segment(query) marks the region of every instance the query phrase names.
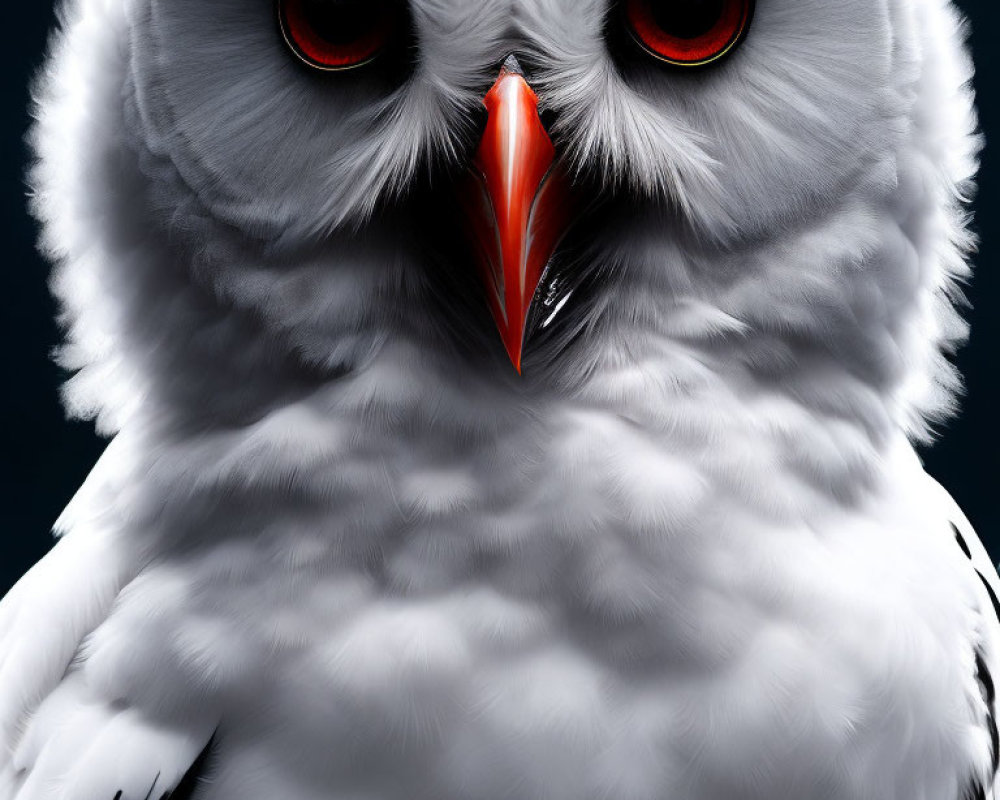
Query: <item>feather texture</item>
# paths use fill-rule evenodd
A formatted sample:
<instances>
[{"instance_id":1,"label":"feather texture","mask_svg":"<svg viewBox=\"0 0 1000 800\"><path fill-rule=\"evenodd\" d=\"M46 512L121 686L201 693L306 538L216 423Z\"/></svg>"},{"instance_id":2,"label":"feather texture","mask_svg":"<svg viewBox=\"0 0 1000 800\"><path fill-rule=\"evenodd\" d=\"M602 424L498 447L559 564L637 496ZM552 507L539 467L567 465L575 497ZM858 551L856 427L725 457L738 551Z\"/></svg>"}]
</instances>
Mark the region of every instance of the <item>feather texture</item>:
<instances>
[{"instance_id":1,"label":"feather texture","mask_svg":"<svg viewBox=\"0 0 1000 800\"><path fill-rule=\"evenodd\" d=\"M269 0L70 0L36 91L34 199L66 328L67 408L117 438L60 525L64 541L0 605L0 800L146 800L179 787L197 800L510 798L948 800L989 795L995 775L996 575L969 525L922 469L911 446L953 411L959 380L946 356L966 335L956 309L972 243L964 209L979 151L961 21L946 0L760 0L747 42L715 70L680 75L614 52L606 40L611 7L596 0L412 0L413 63L402 79L369 69L349 78L309 75L284 50ZM478 101L511 50L523 55L556 141L591 209L559 261L582 288L526 353L524 378L513 375L481 301L446 248L450 181L468 154Z\"/></svg>"}]
</instances>

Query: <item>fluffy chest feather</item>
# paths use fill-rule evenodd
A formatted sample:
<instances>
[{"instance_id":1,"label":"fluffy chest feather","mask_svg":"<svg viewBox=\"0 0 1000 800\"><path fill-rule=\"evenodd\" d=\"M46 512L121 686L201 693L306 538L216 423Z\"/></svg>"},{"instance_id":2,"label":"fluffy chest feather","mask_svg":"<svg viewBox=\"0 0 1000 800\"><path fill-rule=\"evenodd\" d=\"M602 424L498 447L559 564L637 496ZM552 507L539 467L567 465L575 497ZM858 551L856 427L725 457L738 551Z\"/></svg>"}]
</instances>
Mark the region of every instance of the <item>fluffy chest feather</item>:
<instances>
[{"instance_id":1,"label":"fluffy chest feather","mask_svg":"<svg viewBox=\"0 0 1000 800\"><path fill-rule=\"evenodd\" d=\"M594 409L561 409L551 415L497 415L492 435L467 438L465 451L435 435L415 435L406 456L306 405L264 419L253 432L203 454L196 481L158 509L175 534L91 641L83 677L179 715L219 714L226 720L212 798L323 795L331 785L357 797L719 797L827 796L858 799L884 783L885 797L940 798L961 782L956 770L973 746L977 687L973 682L974 586L939 511L921 489L922 474L902 445L890 483L879 473L849 502L807 486L807 470L781 446L745 458L753 432L716 440L705 430L650 429ZM197 525L211 527L211 542L198 535ZM149 476L173 462L163 454Z\"/></svg>"}]
</instances>

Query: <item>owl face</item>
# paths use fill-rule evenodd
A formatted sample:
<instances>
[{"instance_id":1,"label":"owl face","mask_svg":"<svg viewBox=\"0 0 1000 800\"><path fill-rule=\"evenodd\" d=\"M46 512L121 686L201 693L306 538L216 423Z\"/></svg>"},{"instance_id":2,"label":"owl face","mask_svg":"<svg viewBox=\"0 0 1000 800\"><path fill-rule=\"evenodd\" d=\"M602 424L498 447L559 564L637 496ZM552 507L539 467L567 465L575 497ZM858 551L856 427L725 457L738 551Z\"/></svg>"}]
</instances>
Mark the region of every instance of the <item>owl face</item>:
<instances>
[{"instance_id":1,"label":"owl face","mask_svg":"<svg viewBox=\"0 0 1000 800\"><path fill-rule=\"evenodd\" d=\"M415 0L398 12L395 47L406 50L393 70L383 69L392 52L356 69L333 72L306 69L281 34L274 0L134 1L132 30L136 87L144 107L143 138L168 154L198 197L225 221L262 235L317 236L346 223L358 225L381 201L403 199L419 172L453 167L468 157L482 101L507 56L514 52L528 68L528 80L552 122L550 132L561 155L605 191L622 186L655 202L671 198L688 219L718 238L756 232L820 205L885 143L884 116L892 65L890 16L885 3L760 0L742 45L709 69L671 69L641 48L622 48L619 28L629 24L606 0L489 2L482 0ZM686 3L742 9L746 2ZM623 5L675 7L676 2Z\"/></svg>"},{"instance_id":2,"label":"owl face","mask_svg":"<svg viewBox=\"0 0 1000 800\"><path fill-rule=\"evenodd\" d=\"M35 204L61 269L55 287L66 309L81 409L105 406L109 381L125 396L139 374L167 386L203 387L192 409L221 396L244 398L263 361L289 360L299 381L360 374L382 353L394 352L392 370L460 392L471 383L537 401L581 395L617 406L668 407L672 394L717 389L739 395L748 384L880 429L895 425L916 433L950 408L956 377L941 354L964 336L964 327L952 308L953 278L967 273L964 195L975 169L977 143L960 22L948 0L312 0L76 0L40 89ZM507 270L527 252L534 269ZM221 363L240 371L237 378L215 373Z\"/></svg>"},{"instance_id":3,"label":"owl face","mask_svg":"<svg viewBox=\"0 0 1000 800\"><path fill-rule=\"evenodd\" d=\"M313 250L345 238L349 261L367 257L357 241L378 240L373 258L384 261L398 229L414 251L400 257L416 261L446 239L463 239L476 222L457 217L448 197L470 167L481 172L483 103L509 55L517 57L535 106L555 155L541 169L559 168L567 187L551 192L550 206L564 210L551 250L568 242L591 263L643 260L643 227L670 231L674 245L699 256L716 248L733 252L744 242L825 213L894 150L894 133L885 123L893 102L891 18L886 3L788 0L676 2L421 0L360 3L349 0L134 0L130 11L132 134L141 147L168 163L177 176L175 193L163 198L165 219L189 203L269 258L292 249ZM510 324L520 341L531 299L547 294L549 309L563 301L568 288L538 287L540 270L518 291L522 314ZM558 276L563 287L574 287L589 265L574 265ZM516 147L487 156L504 163L515 150L529 161L535 152ZM597 237L567 230L582 218ZM543 188L537 180L523 200L529 208ZM507 311L502 300L493 307L498 324ZM491 112L500 121L510 117L507 105ZM426 246L413 229L429 234Z\"/></svg>"}]
</instances>

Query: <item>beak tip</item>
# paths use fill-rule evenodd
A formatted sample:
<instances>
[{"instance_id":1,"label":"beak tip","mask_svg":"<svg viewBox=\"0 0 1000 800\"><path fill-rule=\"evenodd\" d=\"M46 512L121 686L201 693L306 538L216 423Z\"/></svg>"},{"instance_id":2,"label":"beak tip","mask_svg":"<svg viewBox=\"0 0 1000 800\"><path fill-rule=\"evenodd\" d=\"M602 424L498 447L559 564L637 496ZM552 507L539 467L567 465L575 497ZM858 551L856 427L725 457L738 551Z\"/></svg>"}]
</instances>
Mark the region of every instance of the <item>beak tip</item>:
<instances>
[{"instance_id":1,"label":"beak tip","mask_svg":"<svg viewBox=\"0 0 1000 800\"><path fill-rule=\"evenodd\" d=\"M515 348L507 348L507 354L511 363L518 375L522 375L522 358L521 347Z\"/></svg>"}]
</instances>

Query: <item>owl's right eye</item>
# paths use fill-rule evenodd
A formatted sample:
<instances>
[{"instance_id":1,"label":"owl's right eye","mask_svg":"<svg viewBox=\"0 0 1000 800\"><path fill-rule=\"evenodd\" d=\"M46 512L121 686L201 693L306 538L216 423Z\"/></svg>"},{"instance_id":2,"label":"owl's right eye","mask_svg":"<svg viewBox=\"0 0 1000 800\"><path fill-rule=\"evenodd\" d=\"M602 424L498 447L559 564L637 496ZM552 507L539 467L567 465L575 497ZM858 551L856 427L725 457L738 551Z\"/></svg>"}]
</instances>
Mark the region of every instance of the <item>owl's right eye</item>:
<instances>
[{"instance_id":1,"label":"owl's right eye","mask_svg":"<svg viewBox=\"0 0 1000 800\"><path fill-rule=\"evenodd\" d=\"M278 17L283 37L294 54L311 67L325 71L340 71L362 66L376 59L395 35L398 22L397 5L389 0L277 0Z\"/></svg>"},{"instance_id":2,"label":"owl's right eye","mask_svg":"<svg viewBox=\"0 0 1000 800\"><path fill-rule=\"evenodd\" d=\"M679 67L700 67L718 61L734 50L742 41L746 35L753 17L754 0L624 0L624 13L626 24L633 38L646 53L663 62Z\"/></svg>"}]
</instances>

